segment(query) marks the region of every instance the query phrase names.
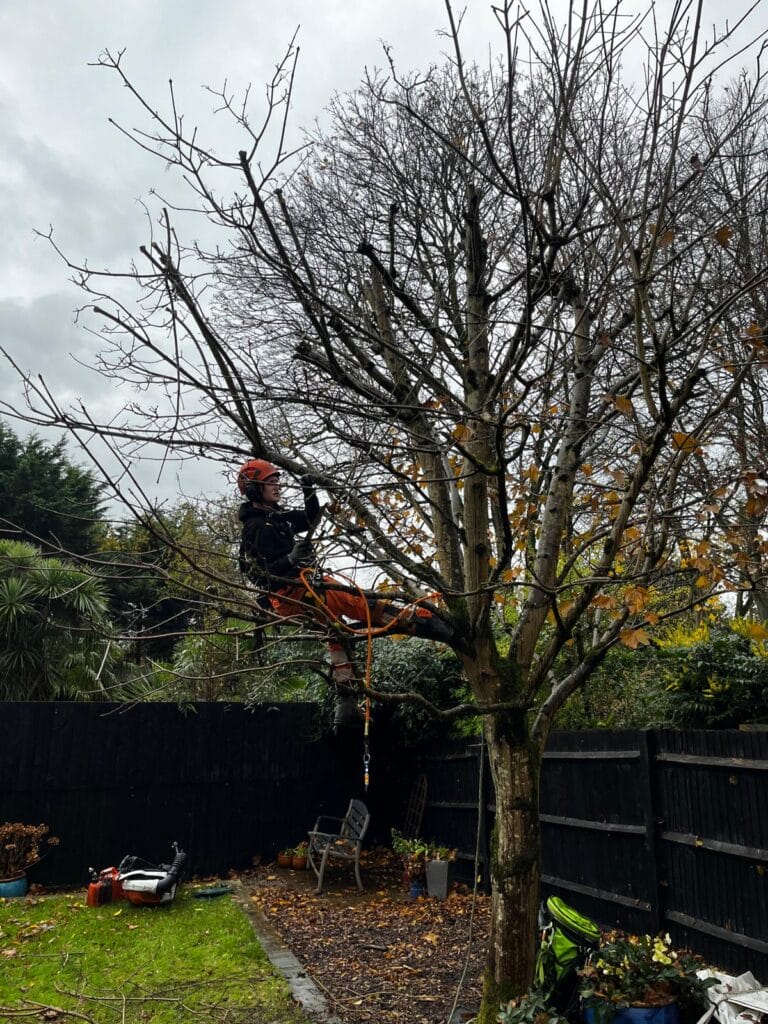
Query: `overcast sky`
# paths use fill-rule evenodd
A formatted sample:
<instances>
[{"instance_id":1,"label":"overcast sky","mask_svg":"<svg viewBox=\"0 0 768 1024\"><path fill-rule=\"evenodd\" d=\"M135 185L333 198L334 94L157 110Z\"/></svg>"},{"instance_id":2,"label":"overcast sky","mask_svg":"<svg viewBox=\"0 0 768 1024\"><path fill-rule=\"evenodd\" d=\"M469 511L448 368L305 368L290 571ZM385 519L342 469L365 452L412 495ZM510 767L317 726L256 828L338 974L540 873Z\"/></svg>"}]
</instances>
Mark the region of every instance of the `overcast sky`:
<instances>
[{"instance_id":1,"label":"overcast sky","mask_svg":"<svg viewBox=\"0 0 768 1024\"><path fill-rule=\"evenodd\" d=\"M4 243L0 251L0 339L26 371L43 374L63 400L81 398L98 411L122 404L120 392L86 369L97 347L95 339L73 322L73 310L81 300L65 266L34 230L54 229L56 241L76 262L87 258L92 267L120 267L134 255L147 236L141 200L153 186L168 187L162 165L132 146L108 122L108 116L133 127L143 123L135 104L108 71L87 66L106 48L125 51L125 68L147 96L160 105L166 101L168 78L172 78L179 107L203 128L204 136L238 152L240 140L230 134L221 138L224 117L213 118L214 99L200 87L220 85L225 77L237 91L252 81L259 95L297 26L301 51L292 115L295 128L313 122L334 91L354 88L366 65L382 64L381 39L392 44L402 67L419 67L439 56L446 43L436 34L445 22L442 0L209 0L0 0L0 216ZM477 41L494 36L489 4L481 4L467 29ZM202 466L197 474L184 471L183 490L225 486ZM0 397L12 402L21 391L17 380L4 367L0 372ZM172 494L176 487L173 473L160 484L160 493Z\"/></svg>"},{"instance_id":2,"label":"overcast sky","mask_svg":"<svg viewBox=\"0 0 768 1024\"><path fill-rule=\"evenodd\" d=\"M90 364L97 346L93 338L73 322L73 310L80 300L66 269L44 240L34 238L34 230L54 229L57 242L75 260L87 259L93 267L123 267L147 236L140 199L154 186L165 187L163 167L122 138L106 120L110 116L131 126L143 123L126 90L106 71L88 66L104 48L125 50L125 68L147 96L160 104L166 100L168 79L172 77L179 107L204 129L204 136L236 151L240 146L232 135L219 136L221 119L212 118L213 100L200 86L219 86L225 77L235 89L265 82L298 25L301 51L292 115L295 127L311 123L334 91L354 88L365 67L382 63L381 39L391 43L400 69L422 67L438 57L447 44L438 34L446 23L443 0L182 0L0 0L0 217L4 243L0 251L0 340L26 370L44 375L63 400L81 398L99 410L120 407L122 395L76 361ZM488 1L470 0L465 30L468 52L483 60L500 42ZM156 486L159 494L225 489L221 475L202 465L177 484L173 470ZM0 371L0 398L11 402L21 392L18 382L4 367ZM713 20L747 3L705 0L706 14ZM762 0L757 23L768 23L768 0Z\"/></svg>"}]
</instances>

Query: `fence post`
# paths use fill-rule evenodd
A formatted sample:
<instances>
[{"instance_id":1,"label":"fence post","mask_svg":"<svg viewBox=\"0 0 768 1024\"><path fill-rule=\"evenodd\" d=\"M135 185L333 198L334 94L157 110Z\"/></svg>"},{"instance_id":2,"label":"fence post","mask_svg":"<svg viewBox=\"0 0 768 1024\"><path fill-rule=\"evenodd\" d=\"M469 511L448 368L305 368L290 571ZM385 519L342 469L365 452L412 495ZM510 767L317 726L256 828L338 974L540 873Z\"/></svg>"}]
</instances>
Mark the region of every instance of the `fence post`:
<instances>
[{"instance_id":1,"label":"fence post","mask_svg":"<svg viewBox=\"0 0 768 1024\"><path fill-rule=\"evenodd\" d=\"M662 917L658 857L659 853L656 796L655 773L656 738L654 729L639 730L640 761L645 833L644 837L647 892L650 905L648 933L655 935L660 931Z\"/></svg>"}]
</instances>

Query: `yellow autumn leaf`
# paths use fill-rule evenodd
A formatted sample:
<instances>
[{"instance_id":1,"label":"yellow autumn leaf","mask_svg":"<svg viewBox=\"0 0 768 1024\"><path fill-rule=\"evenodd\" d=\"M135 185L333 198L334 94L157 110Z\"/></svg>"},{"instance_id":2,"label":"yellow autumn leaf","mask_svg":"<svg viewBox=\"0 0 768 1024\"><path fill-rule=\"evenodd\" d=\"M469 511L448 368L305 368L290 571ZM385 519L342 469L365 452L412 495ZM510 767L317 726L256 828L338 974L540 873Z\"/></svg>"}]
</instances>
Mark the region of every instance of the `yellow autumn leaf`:
<instances>
[{"instance_id":1,"label":"yellow autumn leaf","mask_svg":"<svg viewBox=\"0 0 768 1024\"><path fill-rule=\"evenodd\" d=\"M675 232L669 228L667 231L663 232L659 239L658 243L660 248L666 247L671 244L675 237Z\"/></svg>"},{"instance_id":2,"label":"yellow autumn leaf","mask_svg":"<svg viewBox=\"0 0 768 1024\"><path fill-rule=\"evenodd\" d=\"M694 435L679 431L672 434L672 438L674 447L687 454L694 452L699 447L699 440Z\"/></svg>"},{"instance_id":3,"label":"yellow autumn leaf","mask_svg":"<svg viewBox=\"0 0 768 1024\"><path fill-rule=\"evenodd\" d=\"M730 243L733 233L732 229L728 226L724 225L715 232L714 238L722 247L728 247Z\"/></svg>"},{"instance_id":4,"label":"yellow autumn leaf","mask_svg":"<svg viewBox=\"0 0 768 1024\"><path fill-rule=\"evenodd\" d=\"M649 592L645 587L631 587L624 593L624 602L632 615L636 614L645 607L648 602L649 596Z\"/></svg>"},{"instance_id":5,"label":"yellow autumn leaf","mask_svg":"<svg viewBox=\"0 0 768 1024\"><path fill-rule=\"evenodd\" d=\"M585 476L591 476L593 472L593 467L590 463L585 463L581 465L581 469Z\"/></svg>"},{"instance_id":6,"label":"yellow autumn leaf","mask_svg":"<svg viewBox=\"0 0 768 1024\"><path fill-rule=\"evenodd\" d=\"M634 407L628 396L614 396L613 403L617 410L628 416L632 416L634 412Z\"/></svg>"},{"instance_id":7,"label":"yellow autumn leaf","mask_svg":"<svg viewBox=\"0 0 768 1024\"><path fill-rule=\"evenodd\" d=\"M744 625L744 631L751 639L759 641L768 639L768 629L761 623L753 621L747 621Z\"/></svg>"},{"instance_id":8,"label":"yellow autumn leaf","mask_svg":"<svg viewBox=\"0 0 768 1024\"><path fill-rule=\"evenodd\" d=\"M465 424L458 424L452 432L452 437L461 444L471 439L474 435L470 427Z\"/></svg>"},{"instance_id":9,"label":"yellow autumn leaf","mask_svg":"<svg viewBox=\"0 0 768 1024\"><path fill-rule=\"evenodd\" d=\"M646 645L650 643L650 637L641 626L640 628L626 628L621 631L619 635L619 641L625 646L630 649L635 650L642 645Z\"/></svg>"}]
</instances>

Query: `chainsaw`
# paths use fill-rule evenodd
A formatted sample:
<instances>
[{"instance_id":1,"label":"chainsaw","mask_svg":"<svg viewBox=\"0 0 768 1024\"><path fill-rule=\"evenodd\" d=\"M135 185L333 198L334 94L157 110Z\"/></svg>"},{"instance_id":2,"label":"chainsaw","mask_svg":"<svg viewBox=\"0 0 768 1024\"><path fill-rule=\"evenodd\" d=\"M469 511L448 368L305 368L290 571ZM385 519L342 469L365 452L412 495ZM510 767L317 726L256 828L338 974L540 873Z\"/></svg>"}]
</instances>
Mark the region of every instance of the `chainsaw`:
<instances>
[{"instance_id":1,"label":"chainsaw","mask_svg":"<svg viewBox=\"0 0 768 1024\"><path fill-rule=\"evenodd\" d=\"M125 856L117 867L108 867L97 872L94 868L89 868L91 881L88 887L86 902L88 906L99 906L125 899L136 905L151 905L168 904L175 899L179 877L187 860L187 854L174 842L173 846L175 855L170 864L153 865L141 858L131 855Z\"/></svg>"}]
</instances>

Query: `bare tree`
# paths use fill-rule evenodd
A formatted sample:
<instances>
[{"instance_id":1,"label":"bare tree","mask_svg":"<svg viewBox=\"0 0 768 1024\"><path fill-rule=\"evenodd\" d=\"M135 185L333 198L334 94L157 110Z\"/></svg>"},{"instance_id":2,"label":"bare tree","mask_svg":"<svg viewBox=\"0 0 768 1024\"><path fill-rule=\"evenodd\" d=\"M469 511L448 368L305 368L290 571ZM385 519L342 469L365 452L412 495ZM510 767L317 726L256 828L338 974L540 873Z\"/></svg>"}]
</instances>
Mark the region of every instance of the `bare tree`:
<instances>
[{"instance_id":1,"label":"bare tree","mask_svg":"<svg viewBox=\"0 0 768 1024\"><path fill-rule=\"evenodd\" d=\"M681 562L681 544L703 539L710 493L698 484L705 466L713 477L746 383L761 390L747 316L768 281L765 257L745 259L747 247L730 243L764 215L765 171L745 194L719 186L745 158L766 114L760 54L737 88L724 83L740 24L705 34L701 2L675 2L667 25L657 25L653 5L642 16L585 1L560 23L545 1L534 19L505 0L496 10L505 56L485 72L462 60L459 25L447 3L453 54L447 65L402 79L392 64L331 104L326 127L314 129L299 153L282 148L296 54L292 48L267 90L268 117L258 129L225 89L218 97L247 140L238 157L218 158L187 129L172 103L167 115L143 101L150 127L124 133L182 171L199 209L230 238L227 249L184 245L176 235L171 207L161 210L158 232L128 275L140 291L138 304L116 301L113 277L73 268L103 326L102 371L160 392L157 408L127 407L122 420L97 424L85 411L62 409L46 386L28 379L31 416L108 440L126 463L149 444L187 458L203 451L229 461L254 453L295 474L311 470L333 498L327 510L326 543L360 559L410 598L437 595L449 620L474 701L444 714L481 713L496 793L492 928L482 1020L490 1023L502 998L527 986L532 976L539 873L538 776L553 715L617 643L644 644L659 623L726 585L732 565L709 546L697 551L695 596L672 584L690 569ZM99 61L132 90L119 54ZM636 84L622 66L643 59L644 78ZM222 192L225 171L234 178L233 193Z\"/></svg>"}]
</instances>

